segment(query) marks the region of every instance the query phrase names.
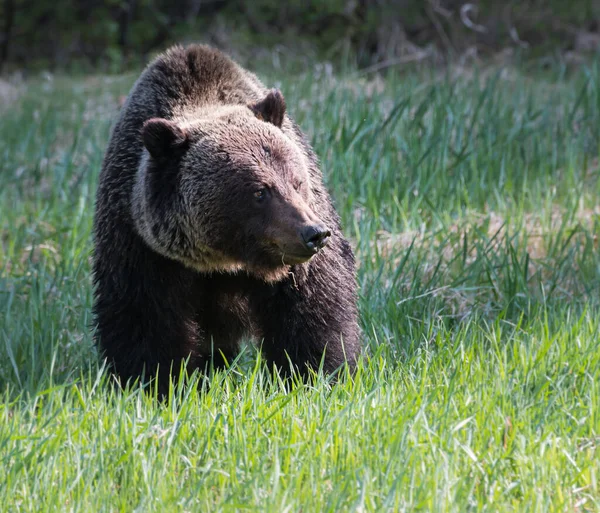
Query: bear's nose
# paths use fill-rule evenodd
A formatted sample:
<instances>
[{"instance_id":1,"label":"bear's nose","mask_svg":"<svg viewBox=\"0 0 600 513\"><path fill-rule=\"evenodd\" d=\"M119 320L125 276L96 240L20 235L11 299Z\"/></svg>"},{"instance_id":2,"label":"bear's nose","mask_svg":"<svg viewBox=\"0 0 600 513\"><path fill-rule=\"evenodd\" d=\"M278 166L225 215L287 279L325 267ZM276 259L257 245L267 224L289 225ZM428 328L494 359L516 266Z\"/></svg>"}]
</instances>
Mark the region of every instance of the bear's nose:
<instances>
[{"instance_id":1,"label":"bear's nose","mask_svg":"<svg viewBox=\"0 0 600 513\"><path fill-rule=\"evenodd\" d=\"M304 244L309 250L315 253L317 252L326 245L332 233L325 226L318 224L320 225L310 225L304 228L301 233Z\"/></svg>"}]
</instances>

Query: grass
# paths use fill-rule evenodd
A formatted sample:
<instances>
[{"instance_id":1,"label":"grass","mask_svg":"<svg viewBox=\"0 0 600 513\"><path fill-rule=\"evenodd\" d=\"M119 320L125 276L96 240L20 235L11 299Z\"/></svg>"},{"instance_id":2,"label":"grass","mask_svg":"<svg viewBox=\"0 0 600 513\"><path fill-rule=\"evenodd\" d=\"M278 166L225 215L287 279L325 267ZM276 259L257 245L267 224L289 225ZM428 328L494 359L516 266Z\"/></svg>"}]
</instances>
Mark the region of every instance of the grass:
<instances>
[{"instance_id":1,"label":"grass","mask_svg":"<svg viewBox=\"0 0 600 513\"><path fill-rule=\"evenodd\" d=\"M594 64L569 77L559 69L541 76L523 75L511 68L372 78L355 74L333 75L322 67L280 82L294 116L311 136L358 260L365 353L356 375L332 386L323 375L312 385L286 390L250 347L228 370L203 379L201 393L175 389L169 405L161 405L136 389L118 392L111 387L93 346L91 327L90 234L97 177L112 120L134 77L46 78L8 86L13 99L1 107L0 146L0 503L5 511L484 511L600 511L600 291L599 210L600 68ZM286 76L265 77L271 85Z\"/></svg>"}]
</instances>

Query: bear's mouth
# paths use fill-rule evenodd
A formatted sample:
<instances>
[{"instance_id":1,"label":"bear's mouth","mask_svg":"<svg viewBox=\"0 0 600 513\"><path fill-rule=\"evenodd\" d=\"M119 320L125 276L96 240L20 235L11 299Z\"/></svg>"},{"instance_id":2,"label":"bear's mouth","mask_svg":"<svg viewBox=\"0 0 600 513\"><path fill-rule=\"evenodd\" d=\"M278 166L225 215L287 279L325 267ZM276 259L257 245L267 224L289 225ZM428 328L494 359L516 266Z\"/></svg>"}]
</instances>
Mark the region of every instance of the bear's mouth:
<instances>
[{"instance_id":1,"label":"bear's mouth","mask_svg":"<svg viewBox=\"0 0 600 513\"><path fill-rule=\"evenodd\" d=\"M309 254L302 254L302 255L287 253L282 252L281 257L282 262L285 265L295 265L305 263L309 261L317 252L313 252Z\"/></svg>"},{"instance_id":2,"label":"bear's mouth","mask_svg":"<svg viewBox=\"0 0 600 513\"><path fill-rule=\"evenodd\" d=\"M267 247L267 251L272 259L273 259L275 264L279 266L285 266L296 265L308 262L313 257L320 251L320 248L314 248L312 249L304 248L300 251L293 251L273 241L268 241L270 242Z\"/></svg>"}]
</instances>

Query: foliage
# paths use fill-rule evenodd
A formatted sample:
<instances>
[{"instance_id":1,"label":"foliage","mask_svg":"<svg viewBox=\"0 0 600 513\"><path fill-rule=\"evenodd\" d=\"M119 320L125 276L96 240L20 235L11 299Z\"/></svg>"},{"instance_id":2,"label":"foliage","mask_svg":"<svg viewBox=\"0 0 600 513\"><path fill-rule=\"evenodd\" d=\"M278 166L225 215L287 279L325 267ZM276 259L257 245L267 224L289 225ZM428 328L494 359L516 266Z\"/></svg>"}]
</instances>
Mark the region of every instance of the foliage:
<instances>
[{"instance_id":1,"label":"foliage","mask_svg":"<svg viewBox=\"0 0 600 513\"><path fill-rule=\"evenodd\" d=\"M4 0L0 5L0 66L10 63L12 67L50 67L54 68L97 67L113 70L147 61L148 55L176 42L195 40L207 41L227 49L243 47L257 51L263 46L309 47L322 56L333 60L350 53L360 66L391 59L401 62L424 59L438 61L444 58L477 51L484 54L510 47L535 56L559 52L588 50L600 47L597 31L600 20L600 11L595 0L574 0L568 3L558 0L543 1L535 0L500 2L489 0L466 2L459 0L341 0L316 1L296 0L284 2L276 0L223 0L170 2L166 0L55 0Z\"/></svg>"}]
</instances>

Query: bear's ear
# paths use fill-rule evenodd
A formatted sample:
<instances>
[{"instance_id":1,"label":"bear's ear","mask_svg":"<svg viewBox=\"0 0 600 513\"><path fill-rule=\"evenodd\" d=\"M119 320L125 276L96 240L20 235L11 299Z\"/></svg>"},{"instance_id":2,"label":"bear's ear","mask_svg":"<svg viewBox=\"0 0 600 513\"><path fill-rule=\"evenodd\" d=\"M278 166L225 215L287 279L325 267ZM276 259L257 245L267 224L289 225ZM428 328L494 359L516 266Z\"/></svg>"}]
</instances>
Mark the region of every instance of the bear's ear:
<instances>
[{"instance_id":1,"label":"bear's ear","mask_svg":"<svg viewBox=\"0 0 600 513\"><path fill-rule=\"evenodd\" d=\"M184 149L188 143L188 135L185 130L181 128L172 121L160 118L152 118L145 122L142 129L142 137L144 145L151 155L153 157L157 159L163 158L172 155L174 151Z\"/></svg>"},{"instance_id":2,"label":"bear's ear","mask_svg":"<svg viewBox=\"0 0 600 513\"><path fill-rule=\"evenodd\" d=\"M283 121L286 108L285 100L281 92L276 89L271 89L265 98L256 103L249 105L250 108L258 118L270 123L281 128Z\"/></svg>"}]
</instances>

